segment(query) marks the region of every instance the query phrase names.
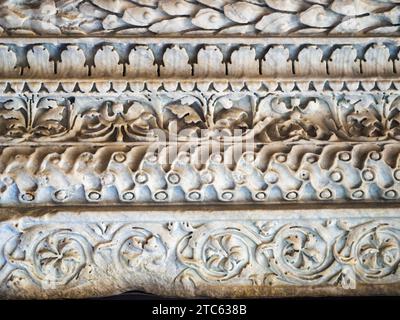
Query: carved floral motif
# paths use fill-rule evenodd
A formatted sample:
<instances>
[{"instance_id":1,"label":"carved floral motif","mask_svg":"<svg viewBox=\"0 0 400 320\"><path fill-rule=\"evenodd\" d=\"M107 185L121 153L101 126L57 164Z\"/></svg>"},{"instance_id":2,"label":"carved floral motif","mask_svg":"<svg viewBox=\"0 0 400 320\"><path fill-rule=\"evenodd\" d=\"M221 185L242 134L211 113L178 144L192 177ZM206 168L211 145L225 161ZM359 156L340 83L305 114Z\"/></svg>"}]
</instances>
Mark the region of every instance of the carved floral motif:
<instances>
[{"instance_id":1,"label":"carved floral motif","mask_svg":"<svg viewBox=\"0 0 400 320\"><path fill-rule=\"evenodd\" d=\"M65 231L51 233L36 244L33 253L33 257L36 268L36 275L43 281L60 285L65 284L72 280L73 278L78 276L81 269L85 267L87 257L79 238Z\"/></svg>"},{"instance_id":2,"label":"carved floral motif","mask_svg":"<svg viewBox=\"0 0 400 320\"><path fill-rule=\"evenodd\" d=\"M91 109L83 113L77 123L78 140L101 141L107 141L114 140L119 142L125 140L146 140L155 135L152 130L158 127L156 116L145 110L144 106L137 102L134 102L126 107L122 103L105 102L99 110Z\"/></svg>"},{"instance_id":3,"label":"carved floral motif","mask_svg":"<svg viewBox=\"0 0 400 320\"><path fill-rule=\"evenodd\" d=\"M2 249L0 275L0 291L14 289L18 278L30 284L17 290L12 294L24 296L26 290L42 290L42 294L56 290L73 292L94 284L112 279L114 287L129 288L149 276L153 282L162 281L168 286L170 294L192 293L206 285L220 284L227 287L246 286L251 291L251 286L266 287L320 287L353 289L362 284L399 284L400 242L400 228L397 219L383 217L375 218L352 217L326 220L316 217L302 219L266 218L265 214L261 220L211 221L207 220L185 221L176 220L168 224L148 221L136 222L106 222L98 224L82 223L71 224L63 220L43 222L41 218L30 221L30 227L10 227L9 223L3 222L0 228L8 240L1 243ZM168 264L169 273L163 272Z\"/></svg>"},{"instance_id":4,"label":"carved floral motif","mask_svg":"<svg viewBox=\"0 0 400 320\"><path fill-rule=\"evenodd\" d=\"M180 141L212 139L219 140L233 137L237 140L248 141L252 139L256 142L289 141L305 140L310 141L382 141L399 139L399 103L400 99L397 95L384 93L359 95L355 93L345 94L259 94L247 93L213 94L204 93L200 94L159 94L150 99L142 94L138 99L110 100L79 97L73 98L42 98L23 96L12 98L3 98L0 102L0 119L3 129L1 141L75 141L100 142L143 141Z\"/></svg>"},{"instance_id":5,"label":"carved floral motif","mask_svg":"<svg viewBox=\"0 0 400 320\"><path fill-rule=\"evenodd\" d=\"M59 99L37 98L28 99L22 97L20 98L12 98L3 102L0 111L0 118L2 121L1 135L6 139L11 139L15 141L38 140L51 137L56 140L59 136L65 136L70 129L69 124L65 124L66 120L71 116L70 101L64 98L60 104Z\"/></svg>"},{"instance_id":6,"label":"carved floral motif","mask_svg":"<svg viewBox=\"0 0 400 320\"><path fill-rule=\"evenodd\" d=\"M284 288L341 292L370 284L400 287L400 222L395 208L400 198L400 119L399 42L399 0L217 0L0 0L0 33L4 38L0 47L0 205L7 207L0 211L0 297L70 297L146 288L162 293L185 295L225 288L233 294L242 289L258 294ZM373 209L336 208L342 203L374 203ZM297 201L297 208L284 210L273 205ZM206 210L192 205L190 215L184 208L187 203L212 205ZM222 207L217 202L243 204L249 209ZM256 209L255 202L268 204L268 212ZM393 207L379 208L384 201ZM313 209L302 209L304 203Z\"/></svg>"},{"instance_id":7,"label":"carved floral motif","mask_svg":"<svg viewBox=\"0 0 400 320\"><path fill-rule=\"evenodd\" d=\"M363 282L368 283L394 283L398 277L399 257L399 234L395 227L389 227L382 223L368 222L357 225L345 220L319 222L314 225L314 220L307 223L299 221L299 224L287 223L258 222L257 225L271 224L271 228L268 235L260 232L256 237L253 229L241 224L235 232L227 228L226 231L232 233L246 245L248 252L255 252L242 260L246 268L232 276L236 283L244 283L250 280L256 285L276 286L289 285L302 286L337 285L347 289L355 289L356 285ZM214 256L205 256L207 260L202 263L195 254L187 256L194 257L188 259L178 244L179 260L188 267L177 277L176 282L188 285L198 285L202 282L234 281L227 277L216 277L212 275L213 269ZM189 237L194 240L197 245L202 246L201 237L209 237L203 231L206 227L202 226ZM188 246L193 242L184 241L182 242ZM342 229L343 225L347 225L346 230ZM207 227L212 230L212 224ZM339 245L341 251L337 251Z\"/></svg>"}]
</instances>

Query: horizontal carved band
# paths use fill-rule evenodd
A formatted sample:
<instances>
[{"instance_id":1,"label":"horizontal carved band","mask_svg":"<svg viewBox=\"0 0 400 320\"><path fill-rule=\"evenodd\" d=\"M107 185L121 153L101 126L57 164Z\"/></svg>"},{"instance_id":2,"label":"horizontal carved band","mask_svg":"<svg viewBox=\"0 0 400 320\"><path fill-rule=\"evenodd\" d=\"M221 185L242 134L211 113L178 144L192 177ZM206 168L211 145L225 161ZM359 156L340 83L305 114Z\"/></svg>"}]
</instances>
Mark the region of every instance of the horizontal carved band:
<instances>
[{"instance_id":1,"label":"horizontal carved band","mask_svg":"<svg viewBox=\"0 0 400 320\"><path fill-rule=\"evenodd\" d=\"M23 142L130 142L203 141L212 140L229 142L266 143L274 141L285 141L292 142L303 140L315 142L333 142L388 141L399 140L400 98L398 94L372 93L365 94L349 93L313 93L269 94L261 92L247 93L175 93L144 94L121 97L122 96L71 96L67 97L51 96L27 96L0 97L0 143L13 144Z\"/></svg>"},{"instance_id":2,"label":"horizontal carved band","mask_svg":"<svg viewBox=\"0 0 400 320\"><path fill-rule=\"evenodd\" d=\"M400 220L395 209L341 209L312 210L276 210L264 211L253 209L250 215L243 209L208 210L207 214L194 210L171 213L167 211L100 211L70 210L40 217L20 217L11 215L0 223L0 296L11 298L40 298L99 296L137 289L159 294L176 295L253 296L307 294L343 294L378 293L379 288L385 292L396 292L400 281L399 269L400 257Z\"/></svg>"},{"instance_id":3,"label":"horizontal carved band","mask_svg":"<svg viewBox=\"0 0 400 320\"><path fill-rule=\"evenodd\" d=\"M59 0L39 0L27 1L5 0L0 15L0 32L17 35L56 35L60 34L81 35L91 34L98 35L113 33L118 34L219 34L224 35L235 34L260 35L271 34L299 34L314 35L337 34L398 34L399 14L399 6L397 0L370 0L366 1L332 0L317 1L307 0L249 0L245 1L185 0L161 0L137 1L121 0L117 1L97 0L86 1L80 0L63 1Z\"/></svg>"},{"instance_id":4,"label":"horizontal carved band","mask_svg":"<svg viewBox=\"0 0 400 320\"><path fill-rule=\"evenodd\" d=\"M130 147L119 145L100 147L81 145L73 147L7 147L0 150L0 205L23 204L53 204L64 205L80 203L130 203L135 204L157 202L177 203L188 202L258 202L299 201L303 202L322 201L354 201L377 200L398 201L400 194L400 147L398 143L382 145L367 143L353 145L340 143L321 146L314 144L301 144L289 145L278 142L259 147L240 145L202 144L162 145L156 150L145 145Z\"/></svg>"},{"instance_id":5,"label":"horizontal carved band","mask_svg":"<svg viewBox=\"0 0 400 320\"><path fill-rule=\"evenodd\" d=\"M400 0L0 0L0 298L41 298L101 296L131 290L183 296L255 296L400 293Z\"/></svg>"},{"instance_id":6,"label":"horizontal carved band","mask_svg":"<svg viewBox=\"0 0 400 320\"><path fill-rule=\"evenodd\" d=\"M92 96L101 95L117 96L121 94L165 92L208 92L212 93L225 92L319 92L368 92L372 91L397 92L400 87L400 80L396 77L383 77L360 80L348 78L336 79L323 79L311 80L307 77L287 79L265 78L219 79L211 78L191 78L185 79L163 78L156 79L138 78L133 80L91 79L74 80L34 79L21 80L17 79L11 79L0 81L0 94L4 96L15 96L15 94L47 93L56 94L60 96L84 96L88 94Z\"/></svg>"},{"instance_id":7,"label":"horizontal carved band","mask_svg":"<svg viewBox=\"0 0 400 320\"><path fill-rule=\"evenodd\" d=\"M260 44L251 46L226 44L219 45L189 44L178 45L164 44L139 45L130 43L126 44L118 43L111 44L99 43L90 47L86 43L72 44L60 44L44 43L40 45L18 45L14 44L0 45L0 58L5 62L0 65L0 78L51 79L111 78L115 80L120 78L133 79L140 77L149 79L166 78L214 78L219 79L228 78L253 78L266 77L279 78L308 77L316 79L343 78L397 77L399 68L399 46L391 42L380 44L367 41L363 44L351 45L345 43L313 45L296 44L287 39L288 44L282 45L273 44L269 45Z\"/></svg>"}]
</instances>

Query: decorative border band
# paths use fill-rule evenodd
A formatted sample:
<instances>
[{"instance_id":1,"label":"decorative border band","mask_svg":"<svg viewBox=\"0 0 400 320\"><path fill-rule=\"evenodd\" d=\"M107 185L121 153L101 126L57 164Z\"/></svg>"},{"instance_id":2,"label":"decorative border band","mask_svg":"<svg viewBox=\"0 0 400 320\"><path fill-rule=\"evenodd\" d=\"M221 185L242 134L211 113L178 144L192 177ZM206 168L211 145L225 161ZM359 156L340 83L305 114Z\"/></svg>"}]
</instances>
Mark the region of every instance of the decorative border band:
<instances>
[{"instance_id":1,"label":"decorative border band","mask_svg":"<svg viewBox=\"0 0 400 320\"><path fill-rule=\"evenodd\" d=\"M394 143L381 145L370 143L351 144L341 143L324 145L308 144L289 145L279 142L260 146L235 144L194 144L140 145L131 146L119 145L97 146L79 145L67 147L61 146L18 146L2 148L0 156L0 205L33 205L48 204L67 205L87 203L126 204L164 203L181 204L185 202L203 203L224 202L296 202L300 203L317 201L321 202L362 201L398 201L400 194L400 144Z\"/></svg>"},{"instance_id":2,"label":"decorative border band","mask_svg":"<svg viewBox=\"0 0 400 320\"><path fill-rule=\"evenodd\" d=\"M310 44L287 40L286 44L264 44L244 45L245 39L239 45L231 43L212 45L202 42L196 44L184 43L180 45L156 41L145 45L133 42L123 43L108 43L103 41L89 45L85 42L54 44L42 39L39 43L29 44L17 44L7 43L0 45L0 56L3 62L0 66L0 78L41 79L94 79L103 78L117 80L141 78L152 79L184 79L188 78L233 79L241 78L256 79L262 77L289 79L300 77L335 79L347 78L359 79L396 77L399 69L399 45L394 42L377 43L373 41L356 44L351 44L340 41L334 44Z\"/></svg>"},{"instance_id":3,"label":"decorative border band","mask_svg":"<svg viewBox=\"0 0 400 320\"><path fill-rule=\"evenodd\" d=\"M135 290L178 296L255 296L400 293L400 31L400 0L117 0L3 0L0 15L0 298L94 297Z\"/></svg>"},{"instance_id":4,"label":"decorative border band","mask_svg":"<svg viewBox=\"0 0 400 320\"><path fill-rule=\"evenodd\" d=\"M395 0L380 1L376 0L362 1L348 1L336 0L310 1L298 0L294 1L266 0L224 1L204 0L138 0L134 2L126 0L115 1L93 0L89 1L77 0L66 1L48 0L35 2L6 0L0 16L0 33L15 35L85 35L130 34L143 35L184 34L206 35L215 34L226 35L233 34L260 35L279 35L283 34L331 36L347 34L356 35L372 34L379 35L388 33L395 34L399 33L398 4Z\"/></svg>"},{"instance_id":5,"label":"decorative border band","mask_svg":"<svg viewBox=\"0 0 400 320\"><path fill-rule=\"evenodd\" d=\"M203 212L194 210L176 212L145 210L130 211L122 210L109 212L105 209L93 212L68 210L40 217L19 217L8 212L9 218L0 222L0 296L10 298L42 298L100 296L138 289L162 295L258 296L290 295L341 294L351 295L363 293L396 292L400 281L399 271L400 255L400 222L397 209L343 209L325 209L323 213L312 210L245 210L241 209Z\"/></svg>"},{"instance_id":6,"label":"decorative border band","mask_svg":"<svg viewBox=\"0 0 400 320\"><path fill-rule=\"evenodd\" d=\"M278 141L292 143L299 141L310 143L339 142L391 142L399 140L400 104L400 97L397 93L373 92L366 93L348 92L267 93L262 91L229 93L195 92L176 92L147 93L124 95L52 95L48 94L0 96L0 144L11 145L24 142L38 143L53 142L73 143L156 142L188 142L207 143L211 140L230 143L237 142L264 144Z\"/></svg>"}]
</instances>

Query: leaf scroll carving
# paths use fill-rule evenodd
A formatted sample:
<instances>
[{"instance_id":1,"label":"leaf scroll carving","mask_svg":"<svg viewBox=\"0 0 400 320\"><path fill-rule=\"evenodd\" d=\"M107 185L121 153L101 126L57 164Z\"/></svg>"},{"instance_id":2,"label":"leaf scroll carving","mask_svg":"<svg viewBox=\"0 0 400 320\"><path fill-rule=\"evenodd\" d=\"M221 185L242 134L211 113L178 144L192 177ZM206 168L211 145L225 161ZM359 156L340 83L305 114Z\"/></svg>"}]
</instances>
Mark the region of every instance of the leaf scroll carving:
<instances>
[{"instance_id":1,"label":"leaf scroll carving","mask_svg":"<svg viewBox=\"0 0 400 320\"><path fill-rule=\"evenodd\" d=\"M297 1L293 0L277 1L273 0L259 1L213 1L161 0L144 2L93 0L89 1L75 0L66 2L61 0L29 1L4 0L0 18L0 25L4 31L17 34L35 34L40 35L117 33L122 34L171 34L199 32L204 34L232 32L238 34L284 34L288 33L319 34L363 34L367 33L378 34L389 28L396 34L398 30L398 1L360 0Z\"/></svg>"}]
</instances>

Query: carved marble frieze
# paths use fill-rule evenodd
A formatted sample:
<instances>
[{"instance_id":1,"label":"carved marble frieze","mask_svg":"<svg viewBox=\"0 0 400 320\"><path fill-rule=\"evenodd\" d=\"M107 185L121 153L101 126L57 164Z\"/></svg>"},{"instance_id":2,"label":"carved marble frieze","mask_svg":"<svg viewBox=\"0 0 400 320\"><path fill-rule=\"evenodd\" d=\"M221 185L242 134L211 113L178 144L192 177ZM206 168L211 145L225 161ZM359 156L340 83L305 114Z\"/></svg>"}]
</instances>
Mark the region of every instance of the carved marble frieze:
<instances>
[{"instance_id":1,"label":"carved marble frieze","mask_svg":"<svg viewBox=\"0 0 400 320\"><path fill-rule=\"evenodd\" d=\"M354 80L382 77L382 79L398 81L397 73L400 68L399 55L400 46L397 39L381 38L361 40L354 44L340 41L340 38L315 39L299 38L274 40L274 38L263 40L255 38L249 40L249 44L244 44L238 39L213 39L211 44L206 44L200 39L180 39L178 44L167 40L162 42L150 38L140 38L135 41L131 39L91 39L91 46L82 39L61 38L48 41L44 40L39 44L32 39L22 41L18 38L6 38L0 46L0 55L4 61L0 68L0 79L29 79L58 80L62 82L78 79L93 79L93 81L104 79L137 81L138 78L171 80L171 79L204 81L230 79L254 80L259 79L274 81L285 79L332 80Z\"/></svg>"},{"instance_id":2,"label":"carved marble frieze","mask_svg":"<svg viewBox=\"0 0 400 320\"><path fill-rule=\"evenodd\" d=\"M325 294L349 295L364 293L369 284L378 293L396 293L399 287L400 237L400 223L397 209L371 209L343 209L340 213L330 209L322 212L292 209L290 214L283 210L249 210L245 215L234 210L211 210L207 213L196 211L171 215L168 211L148 210L144 212L121 209L117 212L86 211L77 214L70 210L54 212L42 217L23 217L18 213L1 223L0 288L1 294L16 298L29 298L80 297L113 294L126 290L143 288L155 294L186 296L207 295L222 297L227 296L267 296L305 294L312 295Z\"/></svg>"},{"instance_id":3,"label":"carved marble frieze","mask_svg":"<svg viewBox=\"0 0 400 320\"><path fill-rule=\"evenodd\" d=\"M239 142L267 143L281 141L293 143L300 141L305 143L326 142L371 142L378 143L399 141L399 133L400 96L394 93L347 93L343 92L337 93L281 93L249 92L215 93L183 92L176 91L172 93L148 93L125 95L86 95L62 94L58 95L34 94L24 94L0 97L0 143L11 144L26 142L38 143L49 142L63 142L68 144L80 142L96 143L131 142L197 142L205 143L210 140L228 143Z\"/></svg>"},{"instance_id":4,"label":"carved marble frieze","mask_svg":"<svg viewBox=\"0 0 400 320\"><path fill-rule=\"evenodd\" d=\"M84 35L91 34L96 35L113 34L120 35L135 34L144 35L174 34L197 35L215 35L245 34L252 35L301 34L322 36L328 34L397 34L399 21L398 17L399 9L395 0L279 0L249 0L245 1L217 0L139 0L135 1L123 0L112 1L106 0L71 0L67 1L51 0L42 1L38 0L28 1L4 0L0 16L1 33L15 35Z\"/></svg>"},{"instance_id":5,"label":"carved marble frieze","mask_svg":"<svg viewBox=\"0 0 400 320\"><path fill-rule=\"evenodd\" d=\"M102 296L135 289L165 295L234 297L257 296L399 294L400 230L400 79L399 2L394 0L94 0L0 0L0 298L53 298Z\"/></svg>"},{"instance_id":6,"label":"carved marble frieze","mask_svg":"<svg viewBox=\"0 0 400 320\"><path fill-rule=\"evenodd\" d=\"M393 201L398 200L400 174L399 169L399 98L396 94L374 93L365 94L355 93L283 93L279 94L242 92L227 93L195 93L175 92L121 96L70 96L24 95L0 98L1 149L0 154L0 203L49 203L124 202L247 201L267 201L364 200L385 199Z\"/></svg>"},{"instance_id":7,"label":"carved marble frieze","mask_svg":"<svg viewBox=\"0 0 400 320\"><path fill-rule=\"evenodd\" d=\"M343 144L319 146L311 145L286 145L279 143L242 151L235 145L226 146L226 150L219 150L220 146L187 144L178 148L173 145L159 146L156 152L145 146L105 146L35 147L6 147L1 150L0 163L0 203L4 205L17 204L39 205L44 204L67 205L77 203L137 203L162 202L166 203L195 202L276 202L285 201L305 202L322 201L329 202L377 200L398 201L400 193L399 144L394 143L383 146L372 144Z\"/></svg>"}]
</instances>

